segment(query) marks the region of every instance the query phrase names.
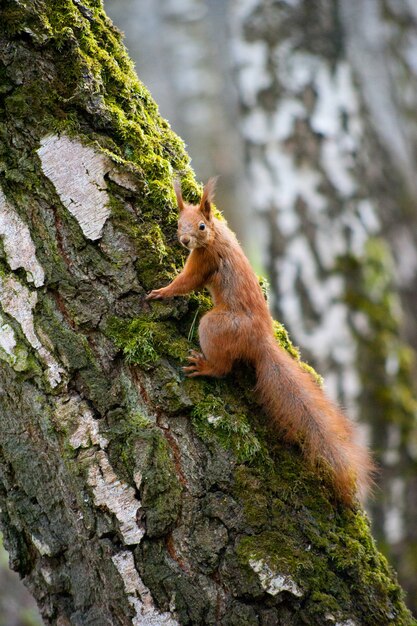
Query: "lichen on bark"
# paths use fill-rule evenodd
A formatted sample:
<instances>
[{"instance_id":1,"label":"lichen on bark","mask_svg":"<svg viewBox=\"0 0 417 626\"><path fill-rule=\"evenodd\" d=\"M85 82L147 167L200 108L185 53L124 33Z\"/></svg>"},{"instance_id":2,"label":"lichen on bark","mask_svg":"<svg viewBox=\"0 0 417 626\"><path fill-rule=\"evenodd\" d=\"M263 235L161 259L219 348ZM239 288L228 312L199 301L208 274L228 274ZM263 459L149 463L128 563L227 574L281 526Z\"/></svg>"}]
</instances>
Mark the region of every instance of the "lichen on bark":
<instances>
[{"instance_id":1,"label":"lichen on bark","mask_svg":"<svg viewBox=\"0 0 417 626\"><path fill-rule=\"evenodd\" d=\"M160 116L147 90L138 81L118 35L97 1L43 0L28 4L7 0L2 15L0 46L1 167L0 183L9 206L28 228L46 282L35 289L24 272L12 266L7 247L1 246L1 277L22 282L33 317L31 328L40 344L29 340L21 317L2 307L3 345L11 349L1 374L0 502L4 534L11 560L38 601L46 623L103 624L157 623L176 624L326 624L334 622L413 624L392 571L374 547L362 509L346 510L330 499L325 476L317 476L304 465L300 452L272 438L266 420L253 398L253 372L240 367L229 380L185 380L180 368L198 308L207 307L206 295L150 305L144 301L147 290L170 279L184 261L175 234L176 215L172 182L174 175L181 177L186 199L196 201L199 194L183 145ZM93 234L85 228L85 214L70 210L72 196L83 211L88 204L79 201L78 180L56 183L67 166L57 153L45 169L41 146L64 140L89 176L82 155L96 153L108 198L105 217ZM11 330L27 352L32 367L13 369ZM50 365L40 350L49 353L63 373L55 385L44 375ZM284 330L278 334L291 351Z\"/></svg>"}]
</instances>

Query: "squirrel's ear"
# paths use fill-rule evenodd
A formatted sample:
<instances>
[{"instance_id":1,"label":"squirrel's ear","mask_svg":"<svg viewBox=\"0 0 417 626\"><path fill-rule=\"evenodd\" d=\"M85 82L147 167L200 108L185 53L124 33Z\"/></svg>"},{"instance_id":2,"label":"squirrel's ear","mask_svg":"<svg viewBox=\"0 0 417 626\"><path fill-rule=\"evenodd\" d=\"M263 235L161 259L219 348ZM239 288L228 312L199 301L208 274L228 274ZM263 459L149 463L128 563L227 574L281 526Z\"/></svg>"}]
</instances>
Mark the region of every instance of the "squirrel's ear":
<instances>
[{"instance_id":1,"label":"squirrel's ear","mask_svg":"<svg viewBox=\"0 0 417 626\"><path fill-rule=\"evenodd\" d=\"M214 198L214 194L217 181L217 177L213 177L215 178L210 178L204 187L203 194L200 203L200 210L208 220L211 216L211 203Z\"/></svg>"},{"instance_id":2,"label":"squirrel's ear","mask_svg":"<svg viewBox=\"0 0 417 626\"><path fill-rule=\"evenodd\" d=\"M177 200L178 208L180 212L184 210L184 204L182 194L181 185L179 181L175 179L174 184L174 188Z\"/></svg>"}]
</instances>

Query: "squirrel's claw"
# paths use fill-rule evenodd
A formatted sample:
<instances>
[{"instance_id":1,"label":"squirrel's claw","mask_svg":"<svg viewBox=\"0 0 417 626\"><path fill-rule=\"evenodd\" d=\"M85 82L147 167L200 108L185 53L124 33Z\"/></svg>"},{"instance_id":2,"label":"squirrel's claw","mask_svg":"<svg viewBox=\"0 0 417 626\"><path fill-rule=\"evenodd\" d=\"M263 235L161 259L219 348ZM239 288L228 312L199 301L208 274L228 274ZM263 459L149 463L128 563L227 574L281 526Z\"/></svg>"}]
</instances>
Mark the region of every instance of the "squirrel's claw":
<instances>
[{"instance_id":1,"label":"squirrel's claw","mask_svg":"<svg viewBox=\"0 0 417 626\"><path fill-rule=\"evenodd\" d=\"M145 299L146 301L158 299L162 299L163 298L162 289L163 288L160 289L152 290L146 297Z\"/></svg>"},{"instance_id":2,"label":"squirrel's claw","mask_svg":"<svg viewBox=\"0 0 417 626\"><path fill-rule=\"evenodd\" d=\"M200 370L197 365L192 365L190 366L186 366L182 368L182 369L187 377L194 377L204 375L204 373L200 371Z\"/></svg>"},{"instance_id":3,"label":"squirrel's claw","mask_svg":"<svg viewBox=\"0 0 417 626\"><path fill-rule=\"evenodd\" d=\"M191 350L190 355L188 355L187 359L189 362L191 364L182 368L188 377L193 377L205 374L204 369L206 364L206 360L204 356L200 353L194 350Z\"/></svg>"},{"instance_id":4,"label":"squirrel's claw","mask_svg":"<svg viewBox=\"0 0 417 626\"><path fill-rule=\"evenodd\" d=\"M186 374L188 378L195 377L203 375L202 373L198 371L193 371L195 372L189 373Z\"/></svg>"},{"instance_id":5,"label":"squirrel's claw","mask_svg":"<svg viewBox=\"0 0 417 626\"><path fill-rule=\"evenodd\" d=\"M192 363L198 364L200 361L204 360L204 356L200 353L194 350L191 350L189 355L187 356L187 360Z\"/></svg>"}]
</instances>

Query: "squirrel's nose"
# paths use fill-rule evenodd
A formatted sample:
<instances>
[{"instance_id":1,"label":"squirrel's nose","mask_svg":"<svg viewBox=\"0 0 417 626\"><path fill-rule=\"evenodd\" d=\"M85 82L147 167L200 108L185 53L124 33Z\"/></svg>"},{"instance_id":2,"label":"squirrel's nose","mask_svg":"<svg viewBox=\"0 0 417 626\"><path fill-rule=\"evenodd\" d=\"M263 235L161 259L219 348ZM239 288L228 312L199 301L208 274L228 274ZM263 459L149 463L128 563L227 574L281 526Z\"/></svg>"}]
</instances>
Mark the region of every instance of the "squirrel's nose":
<instances>
[{"instance_id":1,"label":"squirrel's nose","mask_svg":"<svg viewBox=\"0 0 417 626\"><path fill-rule=\"evenodd\" d=\"M180 239L181 243L186 246L190 241L190 237L187 235L182 235Z\"/></svg>"}]
</instances>

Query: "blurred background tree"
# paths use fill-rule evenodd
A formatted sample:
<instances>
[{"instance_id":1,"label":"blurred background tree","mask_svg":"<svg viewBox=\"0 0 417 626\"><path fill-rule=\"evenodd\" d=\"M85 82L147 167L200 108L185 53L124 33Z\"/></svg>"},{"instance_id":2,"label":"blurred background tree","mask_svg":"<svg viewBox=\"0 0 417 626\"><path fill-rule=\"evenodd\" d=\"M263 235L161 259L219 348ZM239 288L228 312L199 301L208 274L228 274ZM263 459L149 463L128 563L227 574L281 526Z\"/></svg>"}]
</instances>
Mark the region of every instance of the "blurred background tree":
<instances>
[{"instance_id":1,"label":"blurred background tree","mask_svg":"<svg viewBox=\"0 0 417 626\"><path fill-rule=\"evenodd\" d=\"M187 143L200 180L220 173L219 204L259 271L267 274L271 284L271 304L275 315L284 322L305 356L325 377L327 389L352 415L360 419L381 469L374 498L369 504L375 536L399 572L400 580L409 593L409 604L417 611L417 447L415 378L417 339L417 220L416 199L417 9L407 0L230 1L197 0L137 2L130 0L105 0L106 10L126 35L126 42L140 73L166 117Z\"/></svg>"},{"instance_id":2,"label":"blurred background tree","mask_svg":"<svg viewBox=\"0 0 417 626\"><path fill-rule=\"evenodd\" d=\"M415 141L417 31L414 10L404 2L364 1L264 2L232 3L232 52L236 69L245 152L245 161L252 209L265 226L264 261L274 290L273 308L314 366L324 375L329 392L367 427L368 438L381 470L377 481L381 486L369 502L375 535L396 566L415 611L417 607L417 495L415 369L415 325L417 296Z\"/></svg>"}]
</instances>

